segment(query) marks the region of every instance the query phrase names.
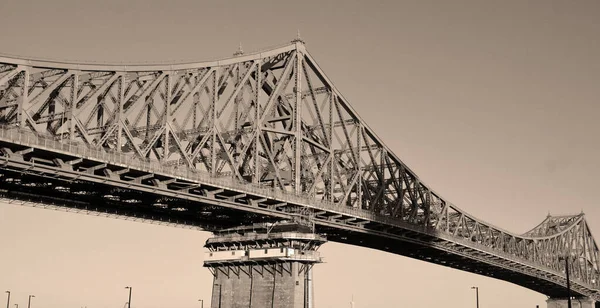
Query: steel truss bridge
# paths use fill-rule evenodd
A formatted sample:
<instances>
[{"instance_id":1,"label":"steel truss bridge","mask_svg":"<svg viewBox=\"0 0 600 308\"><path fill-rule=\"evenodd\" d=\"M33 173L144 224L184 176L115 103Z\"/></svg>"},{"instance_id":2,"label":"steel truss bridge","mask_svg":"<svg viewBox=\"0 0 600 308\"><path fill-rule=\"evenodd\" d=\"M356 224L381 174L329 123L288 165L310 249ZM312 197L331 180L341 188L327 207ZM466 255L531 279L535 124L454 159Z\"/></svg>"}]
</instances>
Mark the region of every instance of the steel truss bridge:
<instances>
[{"instance_id":1,"label":"steel truss bridge","mask_svg":"<svg viewBox=\"0 0 600 308\"><path fill-rule=\"evenodd\" d=\"M228 59L200 63L141 65L92 64L0 57L0 197L6 202L15 202L199 228L210 231L239 225L288 219L299 213L312 217L318 232L327 235L329 240L381 250L511 282L555 298L566 298L565 263L569 265L572 294L600 300L598 247L582 214L570 216L550 216L530 231L519 235L489 224L468 214L433 191L387 147L360 117L316 63L298 38L290 44L250 54L238 52Z\"/></svg>"}]
</instances>

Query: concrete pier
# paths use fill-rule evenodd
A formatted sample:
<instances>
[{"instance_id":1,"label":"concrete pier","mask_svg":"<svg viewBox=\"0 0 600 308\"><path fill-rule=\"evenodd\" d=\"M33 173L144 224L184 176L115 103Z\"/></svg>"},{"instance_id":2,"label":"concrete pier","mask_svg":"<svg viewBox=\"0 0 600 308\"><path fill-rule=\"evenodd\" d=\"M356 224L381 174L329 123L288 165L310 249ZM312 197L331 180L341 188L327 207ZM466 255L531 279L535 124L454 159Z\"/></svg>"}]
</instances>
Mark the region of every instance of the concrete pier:
<instances>
[{"instance_id":1,"label":"concrete pier","mask_svg":"<svg viewBox=\"0 0 600 308\"><path fill-rule=\"evenodd\" d=\"M205 246L208 250L205 257L204 266L209 268L214 278L211 308L313 308L312 266L322 260L317 249L327 241L324 237L313 233L310 227L291 222L257 224L218 231L213 238L208 239Z\"/></svg>"}]
</instances>

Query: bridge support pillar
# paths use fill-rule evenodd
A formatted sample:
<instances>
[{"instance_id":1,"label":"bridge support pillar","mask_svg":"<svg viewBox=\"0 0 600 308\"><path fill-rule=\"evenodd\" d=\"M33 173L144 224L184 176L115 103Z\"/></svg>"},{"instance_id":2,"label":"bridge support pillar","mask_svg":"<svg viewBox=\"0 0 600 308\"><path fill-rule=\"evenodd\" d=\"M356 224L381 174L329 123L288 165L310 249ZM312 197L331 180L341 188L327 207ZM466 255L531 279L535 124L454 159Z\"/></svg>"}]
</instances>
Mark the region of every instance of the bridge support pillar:
<instances>
[{"instance_id":1,"label":"bridge support pillar","mask_svg":"<svg viewBox=\"0 0 600 308\"><path fill-rule=\"evenodd\" d=\"M574 298L571 300L572 308L595 308L600 307L599 303L595 303L595 301L589 298L583 297L579 298ZM568 300L565 298L550 298L546 301L547 303L547 308L568 308Z\"/></svg>"},{"instance_id":2,"label":"bridge support pillar","mask_svg":"<svg viewBox=\"0 0 600 308\"><path fill-rule=\"evenodd\" d=\"M325 237L313 233L311 228L295 223L276 223L274 224L257 224L229 229L216 232L214 237L208 239L205 246L208 250L205 256L204 266L210 269L214 279L211 303L211 308L313 308L312 268L315 263L320 263L321 259L317 249L326 241Z\"/></svg>"}]
</instances>

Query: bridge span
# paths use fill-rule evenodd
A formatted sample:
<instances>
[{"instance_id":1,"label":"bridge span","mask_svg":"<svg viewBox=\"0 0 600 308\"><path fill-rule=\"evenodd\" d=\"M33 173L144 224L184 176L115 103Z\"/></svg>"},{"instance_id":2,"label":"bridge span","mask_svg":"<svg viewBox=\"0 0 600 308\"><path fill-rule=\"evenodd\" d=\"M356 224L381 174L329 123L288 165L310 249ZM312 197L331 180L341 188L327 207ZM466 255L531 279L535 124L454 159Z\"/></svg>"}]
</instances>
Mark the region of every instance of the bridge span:
<instances>
[{"instance_id":1,"label":"bridge span","mask_svg":"<svg viewBox=\"0 0 600 308\"><path fill-rule=\"evenodd\" d=\"M360 117L320 68L299 38L289 44L250 54L239 52L230 58L202 63L121 65L92 63L71 63L0 56L0 196L6 202L27 202L77 211L120 215L142 220L191 226L214 232L225 229L255 224L288 221L300 216L314 222L314 232L332 241L381 250L507 281L547 295L551 298L548 306L561 304L567 296L566 265L569 269L571 296L600 302L598 248L583 214L549 217L525 234L516 234L473 217L432 190L386 146Z\"/></svg>"}]
</instances>

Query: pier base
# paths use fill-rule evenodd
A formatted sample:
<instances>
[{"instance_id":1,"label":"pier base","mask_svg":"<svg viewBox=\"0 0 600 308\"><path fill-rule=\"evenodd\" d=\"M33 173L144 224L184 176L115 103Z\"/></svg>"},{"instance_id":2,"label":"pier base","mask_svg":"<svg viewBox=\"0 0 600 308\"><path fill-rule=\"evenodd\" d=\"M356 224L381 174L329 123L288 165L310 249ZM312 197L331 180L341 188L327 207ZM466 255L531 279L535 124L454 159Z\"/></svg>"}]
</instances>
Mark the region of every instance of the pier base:
<instances>
[{"instance_id":1,"label":"pier base","mask_svg":"<svg viewBox=\"0 0 600 308\"><path fill-rule=\"evenodd\" d=\"M593 300L589 298L574 298L571 300L572 308L600 308L600 303L597 303ZM554 298L550 298L546 301L547 303L547 308L568 308L568 300L565 298L558 299Z\"/></svg>"},{"instance_id":2,"label":"pier base","mask_svg":"<svg viewBox=\"0 0 600 308\"><path fill-rule=\"evenodd\" d=\"M277 223L273 224L258 224L219 231L214 237L207 240L205 247L209 250L206 254L204 266L209 268L214 278L211 308L313 308L312 267L315 263L320 263L321 259L317 250L327 240L322 236L315 234L307 227L294 223Z\"/></svg>"}]
</instances>

